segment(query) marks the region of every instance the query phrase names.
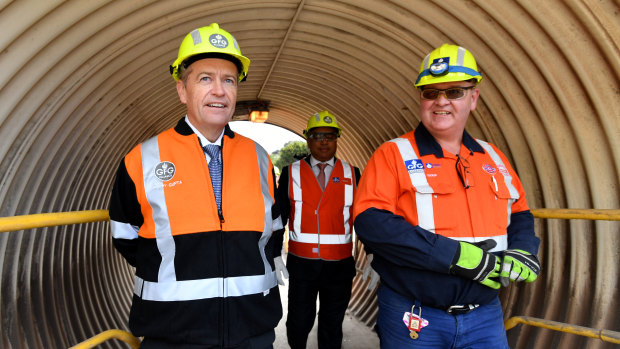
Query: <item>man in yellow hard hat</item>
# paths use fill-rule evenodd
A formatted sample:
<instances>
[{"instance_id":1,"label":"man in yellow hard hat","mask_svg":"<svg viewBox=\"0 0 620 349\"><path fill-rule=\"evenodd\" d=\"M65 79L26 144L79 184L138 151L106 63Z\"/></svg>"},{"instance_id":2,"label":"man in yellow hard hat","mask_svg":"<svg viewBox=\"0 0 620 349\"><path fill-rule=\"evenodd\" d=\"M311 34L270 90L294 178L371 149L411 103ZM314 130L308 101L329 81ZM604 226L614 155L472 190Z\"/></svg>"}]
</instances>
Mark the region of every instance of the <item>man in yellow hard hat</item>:
<instances>
[{"instance_id":1,"label":"man in yellow hard hat","mask_svg":"<svg viewBox=\"0 0 620 349\"><path fill-rule=\"evenodd\" d=\"M232 131L228 125L235 108L238 85L247 76L250 60L241 54L240 48L232 35L214 23L190 32L181 43L178 56L170 68L180 100L187 106L187 114L179 120L176 126L141 143L128 153L120 163L110 202L111 229L114 245L136 272L129 326L135 336L144 337L142 348L271 348L275 337L274 329L283 315L273 260L280 255L280 250L274 248L273 231L281 229L282 225L274 198L275 176L268 154L259 144Z\"/></svg>"},{"instance_id":2,"label":"man in yellow hard hat","mask_svg":"<svg viewBox=\"0 0 620 349\"><path fill-rule=\"evenodd\" d=\"M304 133L311 155L283 168L279 181L276 199L281 210L284 225L288 219L289 231L287 266L290 277L288 300L288 311L286 324L288 343L292 349L306 348L307 339L315 321L317 294L320 300L318 316L318 345L319 349L340 348L343 336L342 325L351 294L352 280L355 275L355 265L352 255L352 224L350 220L354 195L360 174L359 169L336 157L337 143L341 130L334 115L326 110L310 116Z\"/></svg>"},{"instance_id":3,"label":"man in yellow hard hat","mask_svg":"<svg viewBox=\"0 0 620 349\"><path fill-rule=\"evenodd\" d=\"M534 231L534 219L529 210L521 182L505 156L496 146L472 137L464 128L470 113L475 110L480 92L477 86L482 78L473 55L463 47L446 44L435 49L423 60L415 85L420 91L420 123L415 130L383 144L375 151L364 170L354 205L355 227L359 238L373 254L372 266L379 274L377 331L383 348L508 348L498 289L513 282L533 282L541 271L537 256L539 240Z\"/></svg>"}]
</instances>

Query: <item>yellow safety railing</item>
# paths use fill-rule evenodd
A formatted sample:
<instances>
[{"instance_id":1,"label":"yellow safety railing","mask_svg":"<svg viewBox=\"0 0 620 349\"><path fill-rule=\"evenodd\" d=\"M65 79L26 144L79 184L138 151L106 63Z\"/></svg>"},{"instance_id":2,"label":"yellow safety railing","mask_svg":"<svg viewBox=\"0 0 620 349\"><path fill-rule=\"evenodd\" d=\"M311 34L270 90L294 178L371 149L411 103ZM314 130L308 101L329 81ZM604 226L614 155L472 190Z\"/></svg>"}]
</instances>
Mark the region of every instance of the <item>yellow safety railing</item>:
<instances>
[{"instance_id":1,"label":"yellow safety railing","mask_svg":"<svg viewBox=\"0 0 620 349\"><path fill-rule=\"evenodd\" d=\"M595 338L608 342L620 344L620 332L613 331L602 329L600 330L548 320L525 316L515 316L505 320L505 327L506 331L511 329L520 323L549 329L557 331ZM620 210L608 209L532 209L531 211L535 218L558 219L575 219L598 220L607 220L620 221Z\"/></svg>"},{"instance_id":2,"label":"yellow safety railing","mask_svg":"<svg viewBox=\"0 0 620 349\"><path fill-rule=\"evenodd\" d=\"M108 340L113 339L118 339L130 345L134 349L139 349L141 341L129 332L117 329L111 329L98 334L92 337L87 340L69 348L70 349L86 349L93 348L98 345Z\"/></svg>"},{"instance_id":3,"label":"yellow safety railing","mask_svg":"<svg viewBox=\"0 0 620 349\"><path fill-rule=\"evenodd\" d=\"M109 220L109 214L107 210L86 210L84 211L79 211L52 213L46 213L8 217L0 217L0 233L4 232L53 226L85 223ZM532 209L531 211L535 218L564 219L610 220L616 221L620 221L620 210L616 209Z\"/></svg>"},{"instance_id":4,"label":"yellow safety railing","mask_svg":"<svg viewBox=\"0 0 620 349\"><path fill-rule=\"evenodd\" d=\"M620 221L620 209L550 209L546 208L544 209L531 209L532 214L537 218L560 219L574 219L597 220L607 220Z\"/></svg>"},{"instance_id":5,"label":"yellow safety railing","mask_svg":"<svg viewBox=\"0 0 620 349\"><path fill-rule=\"evenodd\" d=\"M88 210L84 211L63 212L55 213L47 213L24 215L9 217L0 217L0 233L4 232L53 226L85 223L109 220L109 214L107 210Z\"/></svg>"},{"instance_id":6,"label":"yellow safety railing","mask_svg":"<svg viewBox=\"0 0 620 349\"><path fill-rule=\"evenodd\" d=\"M505 329L509 330L520 323L553 330L594 338L613 343L620 344L620 332L602 329L599 330L581 326L567 324L559 322L548 320L525 316L514 316L505 321Z\"/></svg>"}]
</instances>

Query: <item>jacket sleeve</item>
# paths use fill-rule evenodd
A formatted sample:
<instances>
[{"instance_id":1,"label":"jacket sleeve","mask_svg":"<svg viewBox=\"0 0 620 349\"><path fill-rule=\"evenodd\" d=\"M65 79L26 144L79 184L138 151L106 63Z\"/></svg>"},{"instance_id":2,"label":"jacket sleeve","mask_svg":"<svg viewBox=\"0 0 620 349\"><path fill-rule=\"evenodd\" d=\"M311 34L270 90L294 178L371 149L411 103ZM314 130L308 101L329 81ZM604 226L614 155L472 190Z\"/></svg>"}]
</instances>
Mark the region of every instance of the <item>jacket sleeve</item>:
<instances>
[{"instance_id":1,"label":"jacket sleeve","mask_svg":"<svg viewBox=\"0 0 620 349\"><path fill-rule=\"evenodd\" d=\"M511 220L507 229L508 241L508 249L521 249L537 256L540 240L535 234L534 229L534 218L531 212L528 210L511 214Z\"/></svg>"},{"instance_id":2,"label":"jacket sleeve","mask_svg":"<svg viewBox=\"0 0 620 349\"><path fill-rule=\"evenodd\" d=\"M290 203L288 197L288 165L282 169L278 182L275 198L275 204L277 205L282 225L280 229L274 231L274 257L280 256L282 252L283 242L285 232L285 228L288 221L288 217L290 210Z\"/></svg>"},{"instance_id":3,"label":"jacket sleeve","mask_svg":"<svg viewBox=\"0 0 620 349\"><path fill-rule=\"evenodd\" d=\"M459 245L457 241L428 231L407 221L401 216L394 213L397 205L402 186L407 185L399 183L405 179L399 179L396 160L386 148L391 145L384 144L373 154L366 167L360 181L354 204L354 228L360 239L369 250L395 265L444 273L449 273L449 268Z\"/></svg>"},{"instance_id":4,"label":"jacket sleeve","mask_svg":"<svg viewBox=\"0 0 620 349\"><path fill-rule=\"evenodd\" d=\"M109 213L113 244L130 265L135 266L136 255L136 251L138 240L138 232L139 228L143 223L143 218L137 197L135 184L128 174L125 164L125 159L123 159L118 168L110 199Z\"/></svg>"}]
</instances>

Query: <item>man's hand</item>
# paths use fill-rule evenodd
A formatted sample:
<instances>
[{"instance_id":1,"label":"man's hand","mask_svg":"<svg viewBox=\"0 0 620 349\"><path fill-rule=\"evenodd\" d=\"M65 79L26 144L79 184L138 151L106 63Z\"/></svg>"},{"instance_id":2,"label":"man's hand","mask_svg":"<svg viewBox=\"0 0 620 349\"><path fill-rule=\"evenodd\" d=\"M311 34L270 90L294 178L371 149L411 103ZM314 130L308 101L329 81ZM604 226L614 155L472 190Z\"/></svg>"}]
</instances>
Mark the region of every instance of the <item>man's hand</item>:
<instances>
[{"instance_id":1,"label":"man's hand","mask_svg":"<svg viewBox=\"0 0 620 349\"><path fill-rule=\"evenodd\" d=\"M454 258L456 262L450 269L451 273L465 278L480 282L484 285L494 289L500 289L500 283L490 279L499 276L500 265L500 261L498 257L470 243L459 241L460 248Z\"/></svg>"},{"instance_id":2,"label":"man's hand","mask_svg":"<svg viewBox=\"0 0 620 349\"><path fill-rule=\"evenodd\" d=\"M284 286L285 284L284 279L288 279L289 277L288 271L283 261L281 256L279 256L275 258L274 257L275 271L278 284Z\"/></svg>"},{"instance_id":3,"label":"man's hand","mask_svg":"<svg viewBox=\"0 0 620 349\"><path fill-rule=\"evenodd\" d=\"M366 265L363 271L362 278L365 282L367 280L370 275L370 280L367 289L372 292L375 288L380 278L377 272L371 267L371 263L373 259L373 254L367 254L367 260Z\"/></svg>"},{"instance_id":4,"label":"man's hand","mask_svg":"<svg viewBox=\"0 0 620 349\"><path fill-rule=\"evenodd\" d=\"M537 257L523 250L515 249L508 249L503 252L502 261L502 265L500 275L500 281L502 286L507 287L511 281L524 281L528 283L535 281L540 273L540 263Z\"/></svg>"}]
</instances>

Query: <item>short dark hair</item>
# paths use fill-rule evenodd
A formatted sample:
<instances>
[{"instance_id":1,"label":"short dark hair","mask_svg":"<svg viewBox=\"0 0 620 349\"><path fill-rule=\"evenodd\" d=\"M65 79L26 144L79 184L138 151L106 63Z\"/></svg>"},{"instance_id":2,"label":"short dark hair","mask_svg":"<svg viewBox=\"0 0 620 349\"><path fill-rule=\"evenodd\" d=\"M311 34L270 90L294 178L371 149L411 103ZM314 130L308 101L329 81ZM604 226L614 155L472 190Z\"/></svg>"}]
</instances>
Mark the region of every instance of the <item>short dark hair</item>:
<instances>
[{"instance_id":1,"label":"short dark hair","mask_svg":"<svg viewBox=\"0 0 620 349\"><path fill-rule=\"evenodd\" d=\"M193 63L199 60L210 58L217 58L227 60L231 62L237 67L237 76L243 71L243 67L240 60L231 55L217 52L211 52L209 53L203 53L191 56L184 60L179 66L179 75L184 82L187 77L185 73L188 67Z\"/></svg>"}]
</instances>

